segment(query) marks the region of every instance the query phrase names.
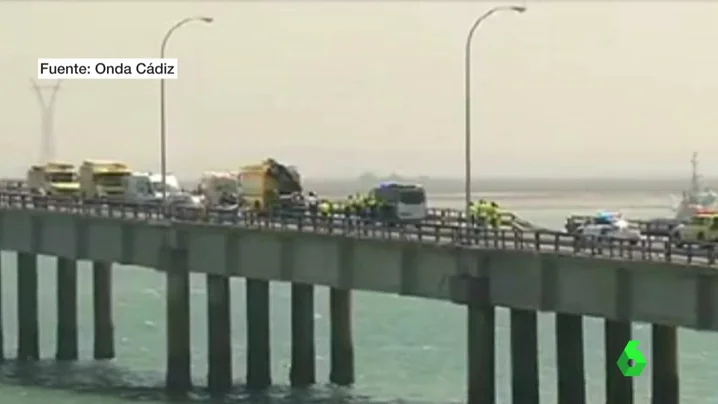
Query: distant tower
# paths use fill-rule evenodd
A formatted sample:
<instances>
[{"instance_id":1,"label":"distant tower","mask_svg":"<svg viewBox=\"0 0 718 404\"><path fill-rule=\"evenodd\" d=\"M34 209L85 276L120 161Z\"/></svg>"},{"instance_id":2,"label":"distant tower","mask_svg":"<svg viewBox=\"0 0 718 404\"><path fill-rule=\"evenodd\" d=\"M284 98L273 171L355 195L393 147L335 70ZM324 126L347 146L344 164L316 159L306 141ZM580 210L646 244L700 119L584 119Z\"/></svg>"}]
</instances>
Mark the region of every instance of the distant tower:
<instances>
[{"instance_id":1,"label":"distant tower","mask_svg":"<svg viewBox=\"0 0 718 404\"><path fill-rule=\"evenodd\" d=\"M60 88L61 83L60 79L51 85L42 85L32 79L31 81L41 109L41 131L39 163L46 163L55 158L55 150L54 125L53 127L55 103L57 94ZM49 91L50 95L47 101L43 94L44 91Z\"/></svg>"},{"instance_id":2,"label":"distant tower","mask_svg":"<svg viewBox=\"0 0 718 404\"><path fill-rule=\"evenodd\" d=\"M698 169L698 153L693 151L691 162L692 171L691 182L691 193L697 194L700 190L700 177Z\"/></svg>"}]
</instances>

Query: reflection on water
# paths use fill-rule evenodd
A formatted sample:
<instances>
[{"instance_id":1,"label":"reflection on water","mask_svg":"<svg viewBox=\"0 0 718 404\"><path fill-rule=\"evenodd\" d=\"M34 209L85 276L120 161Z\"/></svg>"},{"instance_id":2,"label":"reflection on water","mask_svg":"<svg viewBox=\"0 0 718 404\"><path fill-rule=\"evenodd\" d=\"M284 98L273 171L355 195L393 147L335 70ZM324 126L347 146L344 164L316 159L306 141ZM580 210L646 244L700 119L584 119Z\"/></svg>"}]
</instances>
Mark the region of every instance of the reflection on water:
<instances>
[{"instance_id":1,"label":"reflection on water","mask_svg":"<svg viewBox=\"0 0 718 404\"><path fill-rule=\"evenodd\" d=\"M275 404L290 403L355 403L378 404L401 403L420 403L419 401L393 400L378 400L365 396L354 394L351 389L329 385L312 387L307 389L294 389L277 385L264 392L258 393L250 392L240 385L222 397L212 397L205 388L195 388L189 393L180 397L168 395L163 387L163 374L131 371L115 365L111 362L57 362L53 360L43 360L36 362L8 361L0 365L0 384L55 389L81 394L90 394L107 396L130 401L145 402L200 403L204 402L219 403L271 403Z\"/></svg>"}]
</instances>

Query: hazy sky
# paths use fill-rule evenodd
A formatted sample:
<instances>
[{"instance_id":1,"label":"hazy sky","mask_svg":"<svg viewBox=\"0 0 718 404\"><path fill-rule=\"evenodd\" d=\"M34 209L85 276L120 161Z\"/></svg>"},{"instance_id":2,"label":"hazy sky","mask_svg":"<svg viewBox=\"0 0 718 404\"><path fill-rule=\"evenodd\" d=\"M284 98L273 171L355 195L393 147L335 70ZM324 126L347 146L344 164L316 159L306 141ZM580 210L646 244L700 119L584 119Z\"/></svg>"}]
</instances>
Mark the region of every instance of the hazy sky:
<instances>
[{"instance_id":1,"label":"hazy sky","mask_svg":"<svg viewBox=\"0 0 718 404\"><path fill-rule=\"evenodd\" d=\"M51 2L0 2L2 62L0 66L1 147L0 174L20 174L39 157L39 108L28 79L35 76L37 57L156 57L162 35L176 20L195 14L215 17L214 25L187 25L173 36L167 54L180 60L180 79L168 82L169 169L187 176L206 170L231 169L270 156L297 165L305 176L352 176L367 171L463 176L463 47L466 33L474 18L499 2L407 2L380 3L244 2ZM688 173L690 152L700 150L705 174L718 174L718 53L718 2L565 2L527 1L528 12L496 14L480 28L473 46L474 170L476 176L501 175L555 176L677 174ZM64 81L56 109L57 158L80 163L85 158L123 159L139 169L157 169L159 158L158 81Z\"/></svg>"}]
</instances>

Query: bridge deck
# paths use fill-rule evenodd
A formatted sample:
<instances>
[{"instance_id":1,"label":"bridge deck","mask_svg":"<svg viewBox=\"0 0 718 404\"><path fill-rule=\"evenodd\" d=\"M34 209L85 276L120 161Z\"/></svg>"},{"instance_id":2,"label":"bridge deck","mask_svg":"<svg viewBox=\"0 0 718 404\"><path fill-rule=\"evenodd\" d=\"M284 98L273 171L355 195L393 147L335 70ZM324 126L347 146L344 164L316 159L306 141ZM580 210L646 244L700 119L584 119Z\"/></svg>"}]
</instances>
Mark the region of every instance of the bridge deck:
<instances>
[{"instance_id":1,"label":"bridge deck","mask_svg":"<svg viewBox=\"0 0 718 404\"><path fill-rule=\"evenodd\" d=\"M45 200L41 206L34 200L0 195L0 249L160 268L167 247L186 249L190 271L194 272L304 283L398 294L467 303L472 298L463 279L470 277L489 278L491 303L501 306L597 316L620 320L641 321L700 329L718 329L718 314L713 308L718 302L714 250L702 250L695 246L678 251L664 242L648 240L634 247L617 239L582 247L573 236L555 232L482 231L442 225L427 225L416 228L389 228L382 224L344 218L316 220L306 217L257 217L215 212L190 218L186 212L164 217L157 207L144 205L82 206L72 203Z\"/></svg>"}]
</instances>

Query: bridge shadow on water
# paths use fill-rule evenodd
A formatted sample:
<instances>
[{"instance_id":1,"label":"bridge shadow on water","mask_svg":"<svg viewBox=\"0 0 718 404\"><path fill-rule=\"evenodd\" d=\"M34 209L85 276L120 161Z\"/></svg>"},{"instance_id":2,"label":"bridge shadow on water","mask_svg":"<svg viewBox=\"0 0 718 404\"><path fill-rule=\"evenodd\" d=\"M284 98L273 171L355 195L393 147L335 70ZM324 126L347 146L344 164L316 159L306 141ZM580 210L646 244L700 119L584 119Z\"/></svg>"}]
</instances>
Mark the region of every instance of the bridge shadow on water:
<instances>
[{"instance_id":1,"label":"bridge shadow on water","mask_svg":"<svg viewBox=\"0 0 718 404\"><path fill-rule=\"evenodd\" d=\"M183 404L214 403L299 404L297 403L388 404L394 403L419 404L417 400L380 399L359 395L351 389L328 385L319 385L306 389L295 389L285 386L275 386L265 392L258 393L248 391L240 384L227 394L220 397L210 395L206 388L197 387L184 396L172 396L167 393L163 385L163 375L159 373L130 371L109 362L70 362L64 363L51 360L44 360L36 362L26 362L9 360L0 365L0 384L60 390L78 394L101 395L136 402L163 402Z\"/></svg>"}]
</instances>

